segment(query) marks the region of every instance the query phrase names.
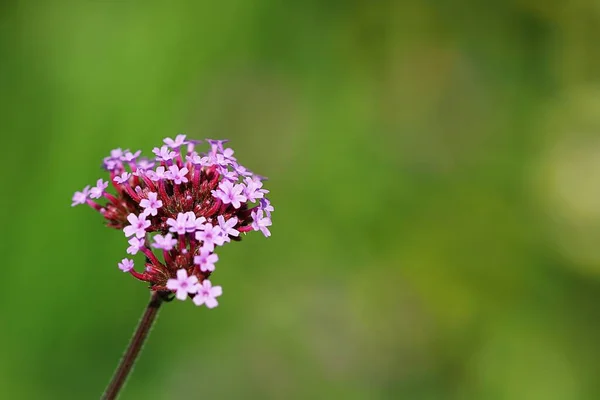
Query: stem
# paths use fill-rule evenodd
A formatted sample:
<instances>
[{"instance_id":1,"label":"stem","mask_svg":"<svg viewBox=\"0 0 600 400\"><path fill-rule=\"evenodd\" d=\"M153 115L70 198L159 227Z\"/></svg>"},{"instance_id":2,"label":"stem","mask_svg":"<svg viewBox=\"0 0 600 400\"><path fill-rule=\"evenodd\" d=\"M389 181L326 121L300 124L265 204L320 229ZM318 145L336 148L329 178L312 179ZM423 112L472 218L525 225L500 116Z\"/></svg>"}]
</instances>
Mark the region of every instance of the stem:
<instances>
[{"instance_id":1,"label":"stem","mask_svg":"<svg viewBox=\"0 0 600 400\"><path fill-rule=\"evenodd\" d=\"M124 355L111 381L105 391L102 397L103 400L111 400L116 399L120 390L124 384L129 374L130 373L144 343L155 320L163 300L160 293L156 291L152 293L151 298Z\"/></svg>"}]
</instances>

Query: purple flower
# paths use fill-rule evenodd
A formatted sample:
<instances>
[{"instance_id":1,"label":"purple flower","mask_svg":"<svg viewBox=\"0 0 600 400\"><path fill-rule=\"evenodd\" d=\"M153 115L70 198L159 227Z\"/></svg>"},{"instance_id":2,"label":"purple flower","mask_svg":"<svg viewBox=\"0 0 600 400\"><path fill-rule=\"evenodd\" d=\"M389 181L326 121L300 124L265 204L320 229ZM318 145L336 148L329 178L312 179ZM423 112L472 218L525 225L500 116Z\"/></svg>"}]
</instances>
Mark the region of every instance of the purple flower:
<instances>
[{"instance_id":1,"label":"purple flower","mask_svg":"<svg viewBox=\"0 0 600 400\"><path fill-rule=\"evenodd\" d=\"M203 165L208 166L217 165L223 167L227 167L227 166L230 162L226 159L225 159L223 155L219 153L209 153L204 157L200 160Z\"/></svg>"},{"instance_id":2,"label":"purple flower","mask_svg":"<svg viewBox=\"0 0 600 400\"><path fill-rule=\"evenodd\" d=\"M238 175L245 176L250 176L254 174L249 170L243 166L236 163L234 163L233 166L234 169Z\"/></svg>"},{"instance_id":3,"label":"purple flower","mask_svg":"<svg viewBox=\"0 0 600 400\"><path fill-rule=\"evenodd\" d=\"M166 221L167 225L169 225L170 226L169 231L174 232L180 235L184 235L186 233L188 216L184 213L179 213L178 212L177 219L170 218Z\"/></svg>"},{"instance_id":4,"label":"purple flower","mask_svg":"<svg viewBox=\"0 0 600 400\"><path fill-rule=\"evenodd\" d=\"M130 162L136 159L141 153L141 151L139 150L134 153L129 152L131 151L126 151L122 158L122 160L126 162Z\"/></svg>"},{"instance_id":5,"label":"purple flower","mask_svg":"<svg viewBox=\"0 0 600 400\"><path fill-rule=\"evenodd\" d=\"M175 157L177 153L173 151L170 150L168 146L164 145L160 148L156 147L153 149L153 153L156 155L156 159L159 161L163 161L167 162L171 160Z\"/></svg>"},{"instance_id":6,"label":"purple flower","mask_svg":"<svg viewBox=\"0 0 600 400\"><path fill-rule=\"evenodd\" d=\"M123 184L127 182L131 176L131 174L127 172L123 172L120 176L116 176L113 180L115 182L119 184Z\"/></svg>"},{"instance_id":7,"label":"purple flower","mask_svg":"<svg viewBox=\"0 0 600 400\"><path fill-rule=\"evenodd\" d=\"M176 298L180 300L185 300L189 294L193 294L197 292L198 288L198 278L194 275L188 277L187 271L184 269L179 269L177 272L177 279L168 279L166 286L169 290L176 291Z\"/></svg>"},{"instance_id":8,"label":"purple flower","mask_svg":"<svg viewBox=\"0 0 600 400\"><path fill-rule=\"evenodd\" d=\"M263 217L263 212L260 208L254 211L253 210L251 214L253 218L252 228L256 231L260 230L267 238L272 235L267 227L272 225L271 219L268 217Z\"/></svg>"},{"instance_id":9,"label":"purple flower","mask_svg":"<svg viewBox=\"0 0 600 400\"><path fill-rule=\"evenodd\" d=\"M75 192L72 198L72 206L85 203L100 213L109 227L122 230L129 244L125 246L128 256L117 264L121 270L148 284L152 291L172 291L178 299L193 298L194 303L212 308L218 305L217 298L222 295L221 286L215 286L207 279L212 274L219 259L216 248L239 239L240 235L254 229L270 237L272 205L266 197L268 192L263 186L262 178L238 163L232 148L224 148L226 140L208 140L209 148L205 153L198 147L199 141L187 139L184 134L164 139L164 143L153 149L154 158L143 158L140 151L131 152L127 149L113 149L103 162L110 173L109 183L99 179L95 185L87 186L80 192ZM135 271L133 259L144 254L144 270ZM109 184L116 188L115 194L106 191Z\"/></svg>"},{"instance_id":10,"label":"purple flower","mask_svg":"<svg viewBox=\"0 0 600 400\"><path fill-rule=\"evenodd\" d=\"M72 198L72 203L71 205L72 207L77 205L86 203L88 197L90 192L90 187L89 185L84 188L82 192L75 192L75 193Z\"/></svg>"},{"instance_id":11,"label":"purple flower","mask_svg":"<svg viewBox=\"0 0 600 400\"><path fill-rule=\"evenodd\" d=\"M259 180L253 179L249 177L244 178L245 185L244 194L250 202L254 202L259 199L263 198L266 190L262 189L263 183Z\"/></svg>"},{"instance_id":12,"label":"purple flower","mask_svg":"<svg viewBox=\"0 0 600 400\"><path fill-rule=\"evenodd\" d=\"M164 139L164 143L168 146L173 149L175 149L186 143L186 135L177 135L175 139L167 138Z\"/></svg>"},{"instance_id":13,"label":"purple flower","mask_svg":"<svg viewBox=\"0 0 600 400\"><path fill-rule=\"evenodd\" d=\"M168 173L167 171L168 177L169 179L173 180L175 184L179 184L188 182L186 175L189 171L186 167L181 168L181 169L176 165L170 165Z\"/></svg>"},{"instance_id":14,"label":"purple flower","mask_svg":"<svg viewBox=\"0 0 600 400\"><path fill-rule=\"evenodd\" d=\"M111 150L110 157L112 159L117 160L121 160L122 156L123 158L124 151L120 148L115 149Z\"/></svg>"},{"instance_id":15,"label":"purple flower","mask_svg":"<svg viewBox=\"0 0 600 400\"><path fill-rule=\"evenodd\" d=\"M221 175L222 180L228 180L232 182L236 182L238 180L239 176L235 170L231 170L227 167L219 166L218 170L220 175Z\"/></svg>"},{"instance_id":16,"label":"purple flower","mask_svg":"<svg viewBox=\"0 0 600 400\"><path fill-rule=\"evenodd\" d=\"M162 201L157 199L157 193L153 192L148 192L148 199L143 199L139 202L140 207L144 208L144 214L149 215L156 216L159 208L163 205Z\"/></svg>"},{"instance_id":17,"label":"purple flower","mask_svg":"<svg viewBox=\"0 0 600 400\"><path fill-rule=\"evenodd\" d=\"M196 240L203 242L202 248L210 251L214 251L215 244L219 246L223 245L225 241L221 232L221 228L218 226L214 226L209 223L203 225L203 229L196 232L195 236Z\"/></svg>"},{"instance_id":18,"label":"purple flower","mask_svg":"<svg viewBox=\"0 0 600 400\"><path fill-rule=\"evenodd\" d=\"M151 170L147 171L147 176L153 181L159 181L165 179L167 179L169 175L168 174L170 173L165 171L165 167L161 166L158 166L155 172Z\"/></svg>"},{"instance_id":19,"label":"purple flower","mask_svg":"<svg viewBox=\"0 0 600 400\"><path fill-rule=\"evenodd\" d=\"M177 239L173 239L171 233L168 233L164 236L158 234L154 236L154 242L152 245L152 247L160 249L167 251L171 251L176 244L177 243Z\"/></svg>"},{"instance_id":20,"label":"purple flower","mask_svg":"<svg viewBox=\"0 0 600 400\"><path fill-rule=\"evenodd\" d=\"M203 163L203 158L199 156L196 152L193 153L186 156L186 161L198 166L205 166Z\"/></svg>"},{"instance_id":21,"label":"purple flower","mask_svg":"<svg viewBox=\"0 0 600 400\"><path fill-rule=\"evenodd\" d=\"M103 161L104 166L106 170L111 171L117 170L122 168L122 164L123 150L119 148L117 149L111 150L111 154L109 157L105 157Z\"/></svg>"},{"instance_id":22,"label":"purple flower","mask_svg":"<svg viewBox=\"0 0 600 400\"><path fill-rule=\"evenodd\" d=\"M214 271L215 269L214 263L218 262L218 255L213 253L205 248L200 249L200 254L194 257L194 263L200 267L200 270L204 272L209 271Z\"/></svg>"},{"instance_id":23,"label":"purple flower","mask_svg":"<svg viewBox=\"0 0 600 400\"><path fill-rule=\"evenodd\" d=\"M266 216L270 218L271 216L271 212L275 211L274 210L274 209L270 202L267 198L261 198L260 201L259 208L263 210L265 212Z\"/></svg>"},{"instance_id":24,"label":"purple flower","mask_svg":"<svg viewBox=\"0 0 600 400\"><path fill-rule=\"evenodd\" d=\"M235 157L233 157L234 151L230 148L226 148L222 153L223 159L229 164L237 163L235 162L237 161Z\"/></svg>"},{"instance_id":25,"label":"purple flower","mask_svg":"<svg viewBox=\"0 0 600 400\"><path fill-rule=\"evenodd\" d=\"M219 198L224 204L232 204L235 209L240 208L241 202L245 202L247 200L245 195L242 194L244 189L244 185L240 184L234 184L231 182L226 180L220 182L217 190L213 190L212 193L215 198Z\"/></svg>"},{"instance_id":26,"label":"purple flower","mask_svg":"<svg viewBox=\"0 0 600 400\"><path fill-rule=\"evenodd\" d=\"M186 230L188 232L192 233L196 231L197 230L202 229L203 225L206 221L206 217L199 217L197 218L193 211L190 211L185 213L187 220L185 224Z\"/></svg>"},{"instance_id":27,"label":"purple flower","mask_svg":"<svg viewBox=\"0 0 600 400\"><path fill-rule=\"evenodd\" d=\"M146 158L142 158L137 161L137 169L139 170L146 171L154 167L155 163L155 162Z\"/></svg>"},{"instance_id":28,"label":"purple flower","mask_svg":"<svg viewBox=\"0 0 600 400\"><path fill-rule=\"evenodd\" d=\"M123 271L123 272L127 272L131 271L134 267L134 263L133 260L126 258L125 258L120 262L118 264L119 269Z\"/></svg>"},{"instance_id":29,"label":"purple flower","mask_svg":"<svg viewBox=\"0 0 600 400\"><path fill-rule=\"evenodd\" d=\"M145 243L145 239L143 238L139 238L135 236L130 239L129 240L128 242L130 245L127 250L127 253L133 255L137 254L141 247L143 247Z\"/></svg>"},{"instance_id":30,"label":"purple flower","mask_svg":"<svg viewBox=\"0 0 600 400\"><path fill-rule=\"evenodd\" d=\"M123 230L126 236L129 237L135 234L139 238L143 238L146 233L146 229L151 225L150 221L146 220L146 216L142 213L139 217L132 213L128 215L127 219L131 225L125 227Z\"/></svg>"},{"instance_id":31,"label":"purple flower","mask_svg":"<svg viewBox=\"0 0 600 400\"><path fill-rule=\"evenodd\" d=\"M226 221L222 215L219 215L217 218L221 232L221 234L225 242L230 242L230 235L235 237L239 236L239 231L233 228L238 222L238 217L233 217Z\"/></svg>"},{"instance_id":32,"label":"purple flower","mask_svg":"<svg viewBox=\"0 0 600 400\"><path fill-rule=\"evenodd\" d=\"M108 182L103 181L102 179L98 179L97 184L95 187L91 188L90 192L89 197L95 199L100 198L103 194L108 185Z\"/></svg>"},{"instance_id":33,"label":"purple flower","mask_svg":"<svg viewBox=\"0 0 600 400\"><path fill-rule=\"evenodd\" d=\"M211 146L211 152L215 153L219 152L223 153L223 144L224 144L230 141L228 140L220 140L206 139L206 142L210 144Z\"/></svg>"},{"instance_id":34,"label":"purple flower","mask_svg":"<svg viewBox=\"0 0 600 400\"><path fill-rule=\"evenodd\" d=\"M201 283L203 284L198 284L196 289L198 294L193 298L193 302L198 306L205 304L207 308L213 308L217 306L219 302L215 299L222 295L222 290L221 286L212 286L211 282L207 278Z\"/></svg>"}]
</instances>

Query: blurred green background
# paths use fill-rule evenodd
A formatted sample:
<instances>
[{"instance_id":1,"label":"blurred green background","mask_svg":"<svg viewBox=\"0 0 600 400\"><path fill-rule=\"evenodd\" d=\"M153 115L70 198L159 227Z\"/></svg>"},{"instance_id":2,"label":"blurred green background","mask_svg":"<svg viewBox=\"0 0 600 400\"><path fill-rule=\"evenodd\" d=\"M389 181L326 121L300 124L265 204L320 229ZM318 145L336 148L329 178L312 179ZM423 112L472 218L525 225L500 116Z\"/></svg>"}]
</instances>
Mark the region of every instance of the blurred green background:
<instances>
[{"instance_id":1,"label":"blurred green background","mask_svg":"<svg viewBox=\"0 0 600 400\"><path fill-rule=\"evenodd\" d=\"M71 193L107 174L100 170L101 159L114 147L150 150L168 136L229 138L241 163L270 178L267 184L275 210L271 239L255 234L222 249L213 282L224 287L220 307L212 311L176 301L164 307L122 399L214 398L219 399L600 399L600 51L600 7L597 1L516 0L507 2L447 1L228 1L88 1L7 1L0 4L0 124L4 143L1 199L4 284L0 297L0 399L90 399L100 397L149 297L145 287L116 268L128 245L120 232L104 228L102 218L87 207L70 208Z\"/></svg>"}]
</instances>

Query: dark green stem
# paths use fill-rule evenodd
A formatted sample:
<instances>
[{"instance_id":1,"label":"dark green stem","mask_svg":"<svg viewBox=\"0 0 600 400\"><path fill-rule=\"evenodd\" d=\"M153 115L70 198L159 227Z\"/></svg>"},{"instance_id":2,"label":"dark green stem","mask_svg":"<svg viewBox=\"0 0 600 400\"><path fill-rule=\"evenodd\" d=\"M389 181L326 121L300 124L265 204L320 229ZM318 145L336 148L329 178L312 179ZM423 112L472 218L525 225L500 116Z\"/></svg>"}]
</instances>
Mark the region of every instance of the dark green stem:
<instances>
[{"instance_id":1,"label":"dark green stem","mask_svg":"<svg viewBox=\"0 0 600 400\"><path fill-rule=\"evenodd\" d=\"M111 381L105 391L102 397L103 400L111 400L116 399L127 378L130 373L143 345L156 318L160 307L163 301L160 292L152 292L151 298L125 353Z\"/></svg>"}]
</instances>

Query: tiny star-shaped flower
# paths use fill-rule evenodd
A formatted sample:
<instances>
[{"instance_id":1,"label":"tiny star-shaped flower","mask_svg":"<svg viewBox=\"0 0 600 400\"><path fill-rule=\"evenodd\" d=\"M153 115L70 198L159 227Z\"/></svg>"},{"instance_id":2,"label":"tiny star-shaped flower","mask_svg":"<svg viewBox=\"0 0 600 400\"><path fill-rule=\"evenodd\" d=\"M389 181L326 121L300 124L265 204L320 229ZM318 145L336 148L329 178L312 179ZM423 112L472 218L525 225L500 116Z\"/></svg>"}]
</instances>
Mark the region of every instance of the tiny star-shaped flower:
<instances>
[{"instance_id":1,"label":"tiny star-shaped flower","mask_svg":"<svg viewBox=\"0 0 600 400\"><path fill-rule=\"evenodd\" d=\"M198 281L197 277L193 275L188 277L187 271L184 269L179 269L177 272L177 279L168 279L166 286L169 290L176 291L176 298L180 300L185 300L189 294L197 293L198 287L197 288Z\"/></svg>"},{"instance_id":2,"label":"tiny star-shaped flower","mask_svg":"<svg viewBox=\"0 0 600 400\"><path fill-rule=\"evenodd\" d=\"M132 270L134 266L134 261L130 259L126 258L125 258L120 262L118 264L119 269L123 271L124 272L128 272Z\"/></svg>"},{"instance_id":3,"label":"tiny star-shaped flower","mask_svg":"<svg viewBox=\"0 0 600 400\"><path fill-rule=\"evenodd\" d=\"M130 213L127 218L130 224L130 225L125 227L123 230L126 236L127 237L131 236L135 234L138 238L142 238L145 236L147 227L150 227L151 223L150 221L146 220L146 215L142 214L138 217L134 213Z\"/></svg>"},{"instance_id":4,"label":"tiny star-shaped flower","mask_svg":"<svg viewBox=\"0 0 600 400\"><path fill-rule=\"evenodd\" d=\"M211 282L206 278L202 283L197 285L197 293L193 300L193 302L198 306L205 304L207 308L214 308L219 304L215 297L222 296L222 290L221 286L212 286Z\"/></svg>"},{"instance_id":5,"label":"tiny star-shaped flower","mask_svg":"<svg viewBox=\"0 0 600 400\"><path fill-rule=\"evenodd\" d=\"M148 192L148 199L142 199L140 202L140 207L145 208L144 213L154 216L156 216L159 208L163 205L162 201L157 199L158 194L154 192Z\"/></svg>"},{"instance_id":6,"label":"tiny star-shaped flower","mask_svg":"<svg viewBox=\"0 0 600 400\"><path fill-rule=\"evenodd\" d=\"M246 202L246 196L242 194L244 188L243 184L234 184L228 180L224 180L219 183L218 189L212 191L213 196L220 199L224 204L232 204L235 209L240 208L242 202Z\"/></svg>"},{"instance_id":7,"label":"tiny star-shaped flower","mask_svg":"<svg viewBox=\"0 0 600 400\"><path fill-rule=\"evenodd\" d=\"M214 271L215 269L214 263L218 262L218 255L204 248L200 249L200 254L194 257L194 264L199 265L201 271L205 272L208 271Z\"/></svg>"}]
</instances>

